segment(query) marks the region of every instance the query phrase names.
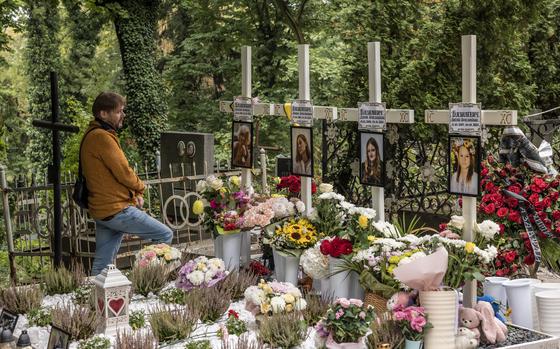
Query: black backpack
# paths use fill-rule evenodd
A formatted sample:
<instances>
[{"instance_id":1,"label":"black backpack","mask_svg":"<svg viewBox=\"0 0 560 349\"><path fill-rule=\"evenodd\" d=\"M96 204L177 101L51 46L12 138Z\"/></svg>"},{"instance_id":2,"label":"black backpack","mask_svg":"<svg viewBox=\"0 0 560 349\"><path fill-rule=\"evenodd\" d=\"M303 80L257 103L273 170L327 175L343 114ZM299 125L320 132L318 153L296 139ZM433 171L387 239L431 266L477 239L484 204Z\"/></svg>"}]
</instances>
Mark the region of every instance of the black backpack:
<instances>
[{"instance_id":1,"label":"black backpack","mask_svg":"<svg viewBox=\"0 0 560 349\"><path fill-rule=\"evenodd\" d=\"M89 130L84 136L81 142L79 152L79 163L78 176L74 185L72 196L72 198L77 205L83 209L88 209L88 198L89 192L86 184L86 180L82 173L81 156L81 151L83 143L87 135L90 132L101 127L96 127Z\"/></svg>"}]
</instances>

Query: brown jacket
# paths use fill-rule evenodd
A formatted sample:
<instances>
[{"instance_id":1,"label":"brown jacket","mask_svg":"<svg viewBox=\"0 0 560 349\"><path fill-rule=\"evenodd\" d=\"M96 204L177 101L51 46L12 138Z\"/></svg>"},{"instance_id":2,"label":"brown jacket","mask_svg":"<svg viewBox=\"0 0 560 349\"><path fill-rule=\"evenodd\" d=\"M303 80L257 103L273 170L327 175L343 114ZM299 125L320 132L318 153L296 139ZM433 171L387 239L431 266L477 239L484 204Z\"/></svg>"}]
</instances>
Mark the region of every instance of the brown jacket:
<instances>
[{"instance_id":1,"label":"brown jacket","mask_svg":"<svg viewBox=\"0 0 560 349\"><path fill-rule=\"evenodd\" d=\"M88 203L89 212L94 219L102 219L120 212L127 206L135 204L135 197L142 194L145 187L143 183L130 166L121 148L115 132L102 129L97 121L92 121L87 131L94 127L99 127L88 134L82 144L81 154L82 171L89 191Z\"/></svg>"}]
</instances>

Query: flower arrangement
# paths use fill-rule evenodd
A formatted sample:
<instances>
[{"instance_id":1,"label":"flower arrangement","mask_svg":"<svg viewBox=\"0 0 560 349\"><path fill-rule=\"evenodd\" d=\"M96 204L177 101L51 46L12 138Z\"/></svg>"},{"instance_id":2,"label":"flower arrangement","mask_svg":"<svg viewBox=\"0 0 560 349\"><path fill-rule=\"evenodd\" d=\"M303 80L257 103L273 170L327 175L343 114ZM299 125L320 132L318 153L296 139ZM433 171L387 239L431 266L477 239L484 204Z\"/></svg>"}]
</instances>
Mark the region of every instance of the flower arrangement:
<instances>
[{"instance_id":1,"label":"flower arrangement","mask_svg":"<svg viewBox=\"0 0 560 349\"><path fill-rule=\"evenodd\" d=\"M244 293L247 309L255 314L263 314L268 315L285 312L300 311L305 309L307 304L299 289L290 283L286 282L276 282L278 281L266 282L262 278L257 286L251 286L246 289Z\"/></svg>"},{"instance_id":2,"label":"flower arrangement","mask_svg":"<svg viewBox=\"0 0 560 349\"><path fill-rule=\"evenodd\" d=\"M235 310L231 309L227 311L227 319L225 324L220 324L220 328L217 333L218 337L222 338L226 341L229 335L230 334L239 336L247 331L247 326L244 320L239 319L239 314Z\"/></svg>"},{"instance_id":3,"label":"flower arrangement","mask_svg":"<svg viewBox=\"0 0 560 349\"><path fill-rule=\"evenodd\" d=\"M406 339L413 341L421 341L425 335L425 331L433 326L427 321L427 316L423 307L411 306L405 307L402 305L398 305L393 311L393 316L396 321L396 324L400 329Z\"/></svg>"},{"instance_id":4,"label":"flower arrangement","mask_svg":"<svg viewBox=\"0 0 560 349\"><path fill-rule=\"evenodd\" d=\"M256 226L265 227L275 222L290 216L303 213L305 210L305 204L300 200L296 198L288 199L282 196L274 196L255 206L250 207L246 212L245 210L243 228L251 228Z\"/></svg>"},{"instance_id":5,"label":"flower arrangement","mask_svg":"<svg viewBox=\"0 0 560 349\"><path fill-rule=\"evenodd\" d=\"M189 261L180 269L176 285L178 287L188 291L197 288L206 288L214 286L217 283L222 280L229 274L225 267L224 261L218 258L209 259L205 256L201 256Z\"/></svg>"},{"instance_id":6,"label":"flower arrangement","mask_svg":"<svg viewBox=\"0 0 560 349\"><path fill-rule=\"evenodd\" d=\"M336 236L331 239L324 239L321 241L320 250L322 254L326 256L330 256L334 258L338 258L344 255L350 255L353 251L352 243L350 240L342 238Z\"/></svg>"},{"instance_id":7,"label":"flower arrangement","mask_svg":"<svg viewBox=\"0 0 560 349\"><path fill-rule=\"evenodd\" d=\"M205 180L201 180L197 183L196 188L197 192L202 196L203 200L196 200L193 204L193 212L196 214L204 214L204 223L213 231L219 234L236 233L243 225L243 214L250 206L251 199L250 194L240 190L240 179L236 175L228 178L219 178L213 175L209 175Z\"/></svg>"},{"instance_id":8,"label":"flower arrangement","mask_svg":"<svg viewBox=\"0 0 560 349\"><path fill-rule=\"evenodd\" d=\"M507 276L513 274L523 265L533 266L535 260L532 246L522 220L519 200L505 194L503 190L517 194L528 200L535 211L528 213L531 223L538 216L550 232L551 236L536 232L542 253L543 262L554 271L560 272L560 244L558 240L560 236L560 186L560 175L555 176L534 172L526 165L513 166L509 163L504 164L497 161L490 155L482 164L481 177L482 197L478 208L480 217L494 220L500 227L500 233L495 236L493 242L500 249L494 265L496 275Z\"/></svg>"},{"instance_id":9,"label":"flower arrangement","mask_svg":"<svg viewBox=\"0 0 560 349\"><path fill-rule=\"evenodd\" d=\"M301 188L301 177L294 175L287 176L281 177L277 185L276 184L276 189L280 191L283 190L287 190L288 194L295 195L299 195ZM315 194L317 189L314 181L312 181L312 194Z\"/></svg>"},{"instance_id":10,"label":"flower arrangement","mask_svg":"<svg viewBox=\"0 0 560 349\"><path fill-rule=\"evenodd\" d=\"M324 317L318 323L315 328L320 336L324 337L328 336L337 343L354 343L359 341L369 330L371 322L375 319L374 311L372 306L365 306L361 300L355 299L338 298L335 302L329 309Z\"/></svg>"},{"instance_id":11,"label":"flower arrangement","mask_svg":"<svg viewBox=\"0 0 560 349\"><path fill-rule=\"evenodd\" d=\"M136 254L136 263L140 266L144 267L152 263L156 263L169 264L180 260L181 256L181 252L177 249L161 242L160 244L150 245L143 248Z\"/></svg>"},{"instance_id":12,"label":"flower arrangement","mask_svg":"<svg viewBox=\"0 0 560 349\"><path fill-rule=\"evenodd\" d=\"M276 227L273 235L269 237L270 244L276 249L290 254L299 255L306 249L314 246L315 244L321 236L321 235L310 221L304 218L296 219L291 219Z\"/></svg>"},{"instance_id":13,"label":"flower arrangement","mask_svg":"<svg viewBox=\"0 0 560 349\"><path fill-rule=\"evenodd\" d=\"M300 264L303 268L304 272L312 278L315 279L322 279L327 277L328 273L329 262L328 257L321 252L320 247L322 242L317 242L313 247L305 250L302 254L300 258Z\"/></svg>"},{"instance_id":14,"label":"flower arrangement","mask_svg":"<svg viewBox=\"0 0 560 349\"><path fill-rule=\"evenodd\" d=\"M268 276L273 273L272 272L272 271L263 264L260 262L255 260L251 260L248 269L257 276Z\"/></svg>"}]
</instances>

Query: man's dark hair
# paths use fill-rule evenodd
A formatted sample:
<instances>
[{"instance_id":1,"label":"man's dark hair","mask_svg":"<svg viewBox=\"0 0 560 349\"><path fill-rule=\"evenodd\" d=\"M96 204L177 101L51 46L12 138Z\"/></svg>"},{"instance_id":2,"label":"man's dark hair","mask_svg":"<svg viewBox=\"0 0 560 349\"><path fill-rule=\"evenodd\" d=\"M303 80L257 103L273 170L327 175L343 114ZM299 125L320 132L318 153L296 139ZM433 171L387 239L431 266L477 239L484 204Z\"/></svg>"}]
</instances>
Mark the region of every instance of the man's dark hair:
<instances>
[{"instance_id":1,"label":"man's dark hair","mask_svg":"<svg viewBox=\"0 0 560 349\"><path fill-rule=\"evenodd\" d=\"M92 108L92 112L95 118L99 118L101 111L108 111L106 112L112 111L116 109L120 106L125 104L126 101L124 97L116 93L112 92L101 92L96 98L93 104Z\"/></svg>"}]
</instances>

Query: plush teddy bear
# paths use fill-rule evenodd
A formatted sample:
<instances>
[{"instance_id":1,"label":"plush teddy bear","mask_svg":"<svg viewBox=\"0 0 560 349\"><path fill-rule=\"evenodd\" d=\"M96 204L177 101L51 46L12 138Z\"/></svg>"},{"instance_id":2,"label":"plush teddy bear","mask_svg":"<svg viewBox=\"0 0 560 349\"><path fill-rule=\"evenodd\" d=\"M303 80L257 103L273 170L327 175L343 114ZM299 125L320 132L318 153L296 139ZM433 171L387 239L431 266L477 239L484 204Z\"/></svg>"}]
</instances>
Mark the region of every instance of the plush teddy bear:
<instances>
[{"instance_id":1,"label":"plush teddy bear","mask_svg":"<svg viewBox=\"0 0 560 349\"><path fill-rule=\"evenodd\" d=\"M480 315L481 325L481 329L484 337L488 342L492 344L504 342L507 338L507 326L495 317L494 311L491 304L484 301L480 301L475 305L475 309Z\"/></svg>"},{"instance_id":2,"label":"plush teddy bear","mask_svg":"<svg viewBox=\"0 0 560 349\"><path fill-rule=\"evenodd\" d=\"M480 324L480 320L482 316L479 312L474 309L470 308L461 307L459 311L459 324L473 332L477 341L480 337L480 332L478 328Z\"/></svg>"},{"instance_id":3,"label":"plush teddy bear","mask_svg":"<svg viewBox=\"0 0 560 349\"><path fill-rule=\"evenodd\" d=\"M403 307L407 307L414 304L414 293L404 292L401 291L394 294L391 297L387 302L387 309L390 311L394 310L397 306L402 305Z\"/></svg>"},{"instance_id":4,"label":"plush teddy bear","mask_svg":"<svg viewBox=\"0 0 560 349\"><path fill-rule=\"evenodd\" d=\"M478 347L479 341L477 340L475 332L465 327L460 327L457 335L455 339L455 349L474 349Z\"/></svg>"}]
</instances>

